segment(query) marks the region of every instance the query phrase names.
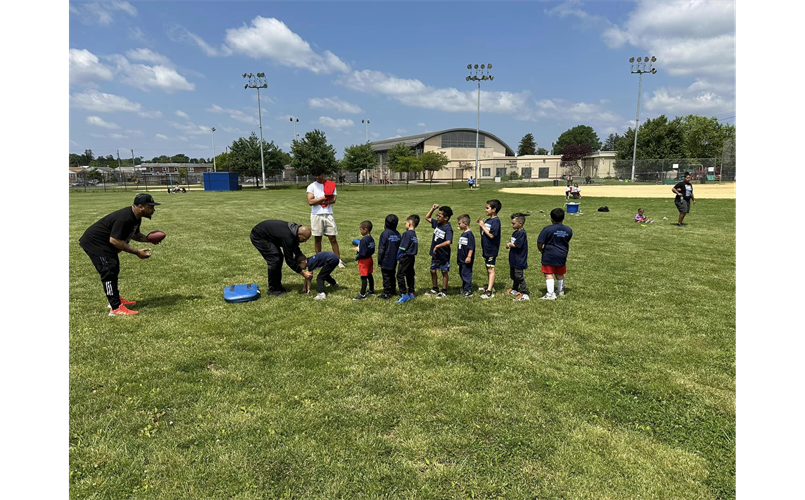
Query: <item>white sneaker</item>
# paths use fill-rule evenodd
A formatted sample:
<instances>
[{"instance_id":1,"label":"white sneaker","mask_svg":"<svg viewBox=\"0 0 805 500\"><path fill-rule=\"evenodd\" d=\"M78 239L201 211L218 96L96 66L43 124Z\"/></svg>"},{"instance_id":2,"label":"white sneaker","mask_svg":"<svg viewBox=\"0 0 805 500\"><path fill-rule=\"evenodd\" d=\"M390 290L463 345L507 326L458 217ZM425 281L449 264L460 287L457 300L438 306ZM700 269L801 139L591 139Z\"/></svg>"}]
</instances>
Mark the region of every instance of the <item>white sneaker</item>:
<instances>
[{"instance_id":1,"label":"white sneaker","mask_svg":"<svg viewBox=\"0 0 805 500\"><path fill-rule=\"evenodd\" d=\"M556 298L557 298L555 293L547 293L542 297L540 298L543 300L556 300Z\"/></svg>"},{"instance_id":2,"label":"white sneaker","mask_svg":"<svg viewBox=\"0 0 805 500\"><path fill-rule=\"evenodd\" d=\"M484 292L488 289L485 287L479 287L478 290L480 292Z\"/></svg>"},{"instance_id":3,"label":"white sneaker","mask_svg":"<svg viewBox=\"0 0 805 500\"><path fill-rule=\"evenodd\" d=\"M530 299L529 295L527 294L519 294L512 300L517 301L529 301Z\"/></svg>"},{"instance_id":4,"label":"white sneaker","mask_svg":"<svg viewBox=\"0 0 805 500\"><path fill-rule=\"evenodd\" d=\"M326 299L326 293L322 293L324 292L317 294L314 298L314 300L322 300Z\"/></svg>"},{"instance_id":5,"label":"white sneaker","mask_svg":"<svg viewBox=\"0 0 805 500\"><path fill-rule=\"evenodd\" d=\"M345 264L344 264L343 260L339 260L338 268L345 268Z\"/></svg>"},{"instance_id":6,"label":"white sneaker","mask_svg":"<svg viewBox=\"0 0 805 500\"><path fill-rule=\"evenodd\" d=\"M559 296L564 296L565 294L564 290L559 291L556 295Z\"/></svg>"}]
</instances>

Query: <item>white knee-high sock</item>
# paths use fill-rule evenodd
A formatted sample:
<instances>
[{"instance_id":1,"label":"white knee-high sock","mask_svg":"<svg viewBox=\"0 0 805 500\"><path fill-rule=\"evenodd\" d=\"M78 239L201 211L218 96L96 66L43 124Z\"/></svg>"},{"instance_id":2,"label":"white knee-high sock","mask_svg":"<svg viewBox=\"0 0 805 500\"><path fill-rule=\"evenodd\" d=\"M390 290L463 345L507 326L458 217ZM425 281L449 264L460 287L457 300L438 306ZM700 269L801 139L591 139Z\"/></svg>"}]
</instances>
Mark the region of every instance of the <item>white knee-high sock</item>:
<instances>
[{"instance_id":1,"label":"white knee-high sock","mask_svg":"<svg viewBox=\"0 0 805 500\"><path fill-rule=\"evenodd\" d=\"M550 294L553 294L554 292L554 279L546 279L547 288L547 292Z\"/></svg>"},{"instance_id":2,"label":"white knee-high sock","mask_svg":"<svg viewBox=\"0 0 805 500\"><path fill-rule=\"evenodd\" d=\"M557 292L562 292L564 288L564 280L557 280Z\"/></svg>"}]
</instances>

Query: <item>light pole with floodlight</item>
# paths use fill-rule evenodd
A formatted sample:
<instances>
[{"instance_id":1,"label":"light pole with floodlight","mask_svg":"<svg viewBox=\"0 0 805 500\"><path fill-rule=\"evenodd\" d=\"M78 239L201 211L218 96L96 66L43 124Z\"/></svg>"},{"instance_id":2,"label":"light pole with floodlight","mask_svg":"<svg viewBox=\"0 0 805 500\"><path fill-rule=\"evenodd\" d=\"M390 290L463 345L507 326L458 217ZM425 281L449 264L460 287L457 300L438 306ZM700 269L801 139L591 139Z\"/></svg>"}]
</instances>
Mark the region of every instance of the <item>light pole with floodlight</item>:
<instances>
[{"instance_id":1,"label":"light pole with floodlight","mask_svg":"<svg viewBox=\"0 0 805 500\"><path fill-rule=\"evenodd\" d=\"M636 158L637 140L639 117L640 103L642 83L642 73L656 74L657 70L652 67L654 62L656 62L656 57L652 56L650 61L648 55L644 58L640 57L637 58L637 62L635 65L635 57L630 58L629 62L631 63L631 74L639 74L638 98L634 141L631 180L634 181L635 177L635 168Z\"/></svg>"},{"instance_id":2,"label":"light pole with floodlight","mask_svg":"<svg viewBox=\"0 0 805 500\"><path fill-rule=\"evenodd\" d=\"M296 125L299 121L299 119L298 118L290 117L290 122L292 122L294 127L294 133L293 137L292 142L296 140L296 138L298 135L296 131Z\"/></svg>"},{"instance_id":3,"label":"light pole with floodlight","mask_svg":"<svg viewBox=\"0 0 805 500\"><path fill-rule=\"evenodd\" d=\"M215 149L214 144L214 137L215 127L212 127L211 131L212 139L213 156L214 172L216 172L217 171L216 166Z\"/></svg>"},{"instance_id":4,"label":"light pole with floodlight","mask_svg":"<svg viewBox=\"0 0 805 500\"><path fill-rule=\"evenodd\" d=\"M244 89L253 88L257 88L260 140L261 165L262 169L262 189L266 189L265 171L263 147L262 126L261 114L260 93L260 88L267 88L266 78L264 73L258 73L255 75L251 73L244 73L241 77L249 79L249 83L244 85Z\"/></svg>"},{"instance_id":5,"label":"light pole with floodlight","mask_svg":"<svg viewBox=\"0 0 805 500\"><path fill-rule=\"evenodd\" d=\"M473 76L473 65L468 64L466 69L470 70L471 75L466 77L466 81L478 81L478 87L477 123L476 132L476 150L475 173L475 186L479 188L479 134L480 112L480 87L481 81L491 81L495 78L489 74L489 71L493 66L490 64L485 65L481 63L479 72L479 65L475 63L474 68L475 73Z\"/></svg>"},{"instance_id":6,"label":"light pole with floodlight","mask_svg":"<svg viewBox=\"0 0 805 500\"><path fill-rule=\"evenodd\" d=\"M362 118L361 123L365 123L366 133L366 142L368 142L368 124L371 122L367 119L365 120L363 119Z\"/></svg>"}]
</instances>

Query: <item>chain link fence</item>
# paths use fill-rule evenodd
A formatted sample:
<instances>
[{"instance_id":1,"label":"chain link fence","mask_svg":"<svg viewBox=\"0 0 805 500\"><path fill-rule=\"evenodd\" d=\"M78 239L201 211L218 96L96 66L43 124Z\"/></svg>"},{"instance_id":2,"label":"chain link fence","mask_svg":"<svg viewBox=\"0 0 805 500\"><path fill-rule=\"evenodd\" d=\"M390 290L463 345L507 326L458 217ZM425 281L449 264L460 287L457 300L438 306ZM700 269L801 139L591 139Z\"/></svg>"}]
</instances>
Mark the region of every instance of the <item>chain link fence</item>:
<instances>
[{"instance_id":1,"label":"chain link fence","mask_svg":"<svg viewBox=\"0 0 805 500\"><path fill-rule=\"evenodd\" d=\"M711 182L735 182L734 156L733 155L732 168L725 168L724 163L717 158L688 158L666 159L644 159L635 161L634 172L634 182L661 184L674 184L683 179L685 172L689 172L694 182L704 183ZM632 171L632 160L615 160L614 169L618 176L615 181L631 181Z\"/></svg>"}]
</instances>

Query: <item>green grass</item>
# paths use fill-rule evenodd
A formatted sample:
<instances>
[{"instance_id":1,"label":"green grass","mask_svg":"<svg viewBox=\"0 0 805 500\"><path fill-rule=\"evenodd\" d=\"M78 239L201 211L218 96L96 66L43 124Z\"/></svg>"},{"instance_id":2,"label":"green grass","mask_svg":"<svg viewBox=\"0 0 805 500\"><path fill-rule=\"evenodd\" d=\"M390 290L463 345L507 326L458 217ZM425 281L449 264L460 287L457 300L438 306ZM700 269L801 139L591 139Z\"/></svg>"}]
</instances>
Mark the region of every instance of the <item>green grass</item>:
<instances>
[{"instance_id":1,"label":"green grass","mask_svg":"<svg viewBox=\"0 0 805 500\"><path fill-rule=\"evenodd\" d=\"M735 200L700 200L688 217L686 229L669 224L677 217L672 199L583 199L584 214L565 220L574 230L567 275L567 296L555 302L451 297L441 300L421 295L430 285L428 250L431 230L423 217L432 203L452 205L454 213L481 217L486 199L500 198L506 239L509 235L507 214L531 209L526 225L531 251L526 278L534 299L546 291L535 240L551 209L563 205L563 197L515 195L479 190L419 187L411 189L344 190L336 207L342 253L346 257L361 220L372 219L378 240L386 213L421 214L416 300L403 306L374 299L352 302L361 284L354 262L333 274L346 288L319 302L296 293L302 281L286 267L283 280L294 293L244 304L226 304L221 297L225 285L254 282L266 288L266 264L248 241L253 225L269 217L308 223L310 214L301 189L155 196L163 204L142 231L164 230L169 236L146 261L123 253L120 286L124 298L138 300L136 317L108 318L98 274L76 242L85 228L105 214L130 204L134 193L70 193L70 490L72 498L419 498L709 499L735 498ZM498 265L498 290L510 287L505 249ZM638 205L659 222L642 228L631 221ZM480 260L475 266L475 288L485 279ZM451 293L457 293L458 275L451 271ZM609 205L611 213L595 212L599 205ZM312 254L312 239L301 248Z\"/></svg>"}]
</instances>

